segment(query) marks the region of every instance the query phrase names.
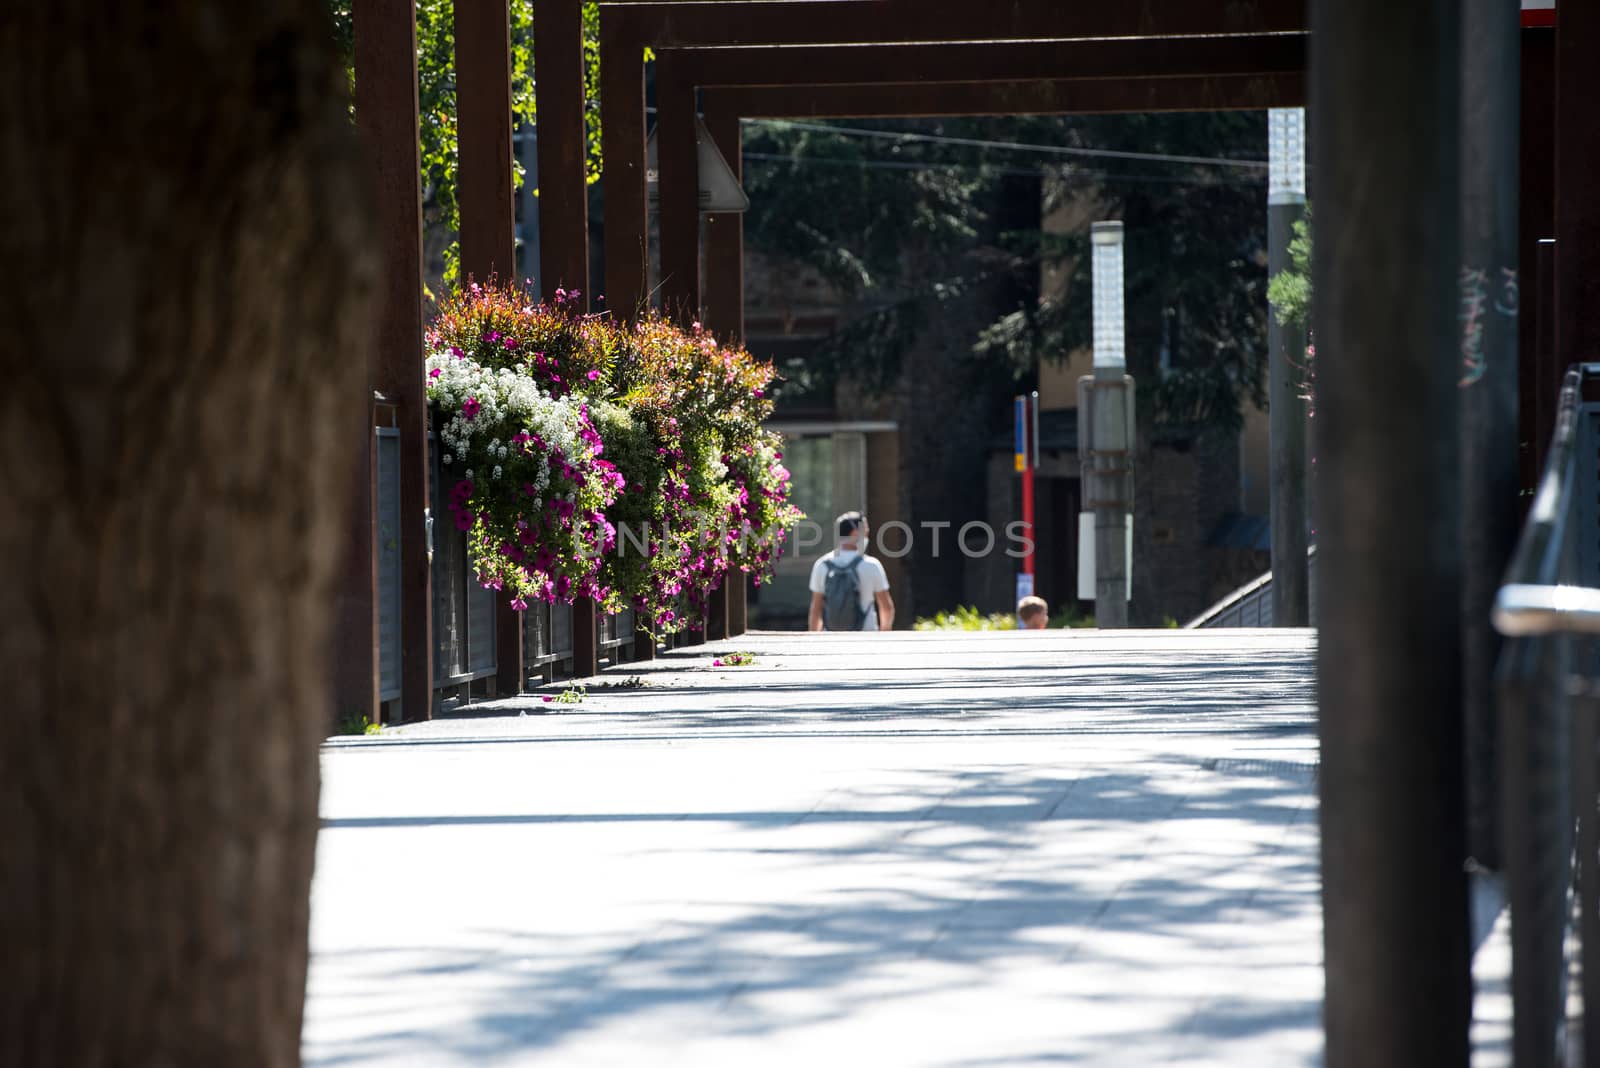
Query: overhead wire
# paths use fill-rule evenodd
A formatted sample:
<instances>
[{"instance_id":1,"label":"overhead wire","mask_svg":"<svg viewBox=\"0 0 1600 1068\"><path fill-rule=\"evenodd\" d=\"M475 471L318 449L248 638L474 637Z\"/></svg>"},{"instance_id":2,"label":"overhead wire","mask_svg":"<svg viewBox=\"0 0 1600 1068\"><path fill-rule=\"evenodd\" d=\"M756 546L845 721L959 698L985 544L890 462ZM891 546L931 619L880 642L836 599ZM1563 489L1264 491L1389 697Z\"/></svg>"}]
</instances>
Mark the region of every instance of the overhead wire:
<instances>
[{"instance_id":1,"label":"overhead wire","mask_svg":"<svg viewBox=\"0 0 1600 1068\"><path fill-rule=\"evenodd\" d=\"M741 119L741 123L869 138L944 144L1056 155L1148 161L1196 165L1224 166L1264 170L1270 165L1266 160L1145 152L959 137L910 131L894 131L779 118L747 118ZM655 113L656 107L647 107L646 112Z\"/></svg>"},{"instance_id":2,"label":"overhead wire","mask_svg":"<svg viewBox=\"0 0 1600 1068\"><path fill-rule=\"evenodd\" d=\"M958 137L909 131L893 131L782 119L757 119L744 119L743 122L783 128L903 141L912 141L1056 155L1177 163L1193 165L1223 166L1265 170L1268 166L1268 161L1162 153L1155 153Z\"/></svg>"},{"instance_id":3,"label":"overhead wire","mask_svg":"<svg viewBox=\"0 0 1600 1068\"><path fill-rule=\"evenodd\" d=\"M1108 183L1171 184L1225 186L1248 186L1261 184L1265 176L1232 179L1219 177L1119 174L1102 171L1081 171L1063 172L1036 168L1008 167L967 163L941 163L886 160L855 160L773 153L746 150L741 153L743 159L762 163L846 167L869 169L932 172L963 170L972 171L983 170L993 174L1022 177L1047 176L1065 180L1098 181Z\"/></svg>"}]
</instances>

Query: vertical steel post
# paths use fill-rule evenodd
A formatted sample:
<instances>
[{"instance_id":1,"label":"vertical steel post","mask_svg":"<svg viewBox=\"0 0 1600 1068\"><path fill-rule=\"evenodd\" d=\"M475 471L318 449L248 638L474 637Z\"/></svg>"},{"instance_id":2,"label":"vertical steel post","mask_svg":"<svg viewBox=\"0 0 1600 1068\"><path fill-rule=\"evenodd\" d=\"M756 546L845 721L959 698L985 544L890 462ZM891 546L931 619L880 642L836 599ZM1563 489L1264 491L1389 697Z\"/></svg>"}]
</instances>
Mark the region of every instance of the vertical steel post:
<instances>
[{"instance_id":1,"label":"vertical steel post","mask_svg":"<svg viewBox=\"0 0 1600 1068\"><path fill-rule=\"evenodd\" d=\"M600 8L601 93L605 111L602 132L603 169L602 180L605 196L604 256L607 309L620 321L630 321L645 308L648 271L648 222L645 165L645 115L643 47L628 34L616 9ZM647 631L640 630L635 637L635 659L653 659L654 645Z\"/></svg>"},{"instance_id":2,"label":"vertical steel post","mask_svg":"<svg viewBox=\"0 0 1600 1068\"><path fill-rule=\"evenodd\" d=\"M1469 847L1473 856L1486 867L1499 868L1497 736L1492 677L1501 644L1489 621L1493 598L1514 547L1518 525L1518 379L1517 338L1520 286L1518 267L1518 129L1520 110L1520 24L1518 7L1504 0L1466 0L1463 6L1461 173L1462 219L1458 315L1461 331L1461 427L1463 696L1466 724Z\"/></svg>"},{"instance_id":3,"label":"vertical steel post","mask_svg":"<svg viewBox=\"0 0 1600 1068\"><path fill-rule=\"evenodd\" d=\"M1506 894L1511 916L1512 966L1511 984L1513 1062L1520 1068L1557 1068L1566 1064L1558 1041L1567 1014L1564 977L1574 837L1574 763L1571 757L1575 740L1565 685L1570 673L1568 639L1557 635L1511 641L1506 648L1498 689L1504 720L1499 752L1505 789L1502 795Z\"/></svg>"},{"instance_id":4,"label":"vertical steel post","mask_svg":"<svg viewBox=\"0 0 1600 1068\"><path fill-rule=\"evenodd\" d=\"M1269 308L1269 461L1272 597L1274 626L1301 627L1309 625L1308 533L1306 488L1307 470L1307 406L1301 395L1306 342L1305 332L1280 321L1275 309ZM1304 217L1305 207L1303 109L1270 109L1269 114L1268 277L1290 268L1289 246L1295 223Z\"/></svg>"},{"instance_id":5,"label":"vertical steel post","mask_svg":"<svg viewBox=\"0 0 1600 1068\"><path fill-rule=\"evenodd\" d=\"M743 344L743 215L739 213L708 213L705 218L705 248L706 270L703 301L706 325L725 344ZM742 177L741 131L738 113L716 106L716 93L707 93L705 103L705 124L716 145L736 177ZM747 628L747 599L750 579L744 572L733 572L727 579L729 637L740 636Z\"/></svg>"},{"instance_id":6,"label":"vertical steel post","mask_svg":"<svg viewBox=\"0 0 1600 1068\"><path fill-rule=\"evenodd\" d=\"M632 320L646 305L648 226L645 163L645 115L643 49L629 34L624 23L625 9L600 7L601 90L604 107L602 137L605 214L604 241L606 281L605 305L620 321Z\"/></svg>"},{"instance_id":7,"label":"vertical steel post","mask_svg":"<svg viewBox=\"0 0 1600 1068\"><path fill-rule=\"evenodd\" d=\"M370 386L395 399L400 437L400 496L405 525L401 533L401 717L408 720L427 719L432 713L434 651L432 633L432 588L424 526L429 500L426 402L422 352L422 227L415 18L413 5L405 0L356 0L353 12L356 114L370 146L376 177L376 202L385 260L378 337ZM368 438L372 437L369 397L359 399Z\"/></svg>"},{"instance_id":8,"label":"vertical steel post","mask_svg":"<svg viewBox=\"0 0 1600 1068\"><path fill-rule=\"evenodd\" d=\"M699 188L695 122L696 110L694 85L681 77L681 55L666 49L656 59L658 221L660 238L660 302L663 313L686 329L700 320ZM706 605L700 624L683 632L683 644L693 646L715 638L718 625L725 627L726 613L719 620L716 601L725 597L725 590L705 591Z\"/></svg>"},{"instance_id":9,"label":"vertical steel post","mask_svg":"<svg viewBox=\"0 0 1600 1068\"><path fill-rule=\"evenodd\" d=\"M587 311L590 303L588 213L586 166L585 84L581 0L536 0L535 64L539 91L540 151L538 213L540 286L544 301L551 300L557 288L579 291L577 310ZM592 598L579 597L572 607L574 676L585 677L598 673L597 612Z\"/></svg>"},{"instance_id":10,"label":"vertical steel post","mask_svg":"<svg viewBox=\"0 0 1600 1068\"><path fill-rule=\"evenodd\" d=\"M1586 1068L1600 1065L1600 881L1597 865L1600 861L1600 773L1600 731L1600 695L1595 694L1591 687L1574 699L1571 711L1572 754L1572 799L1576 820L1579 928L1581 988L1583 1001L1581 1042ZM1592 679L1596 650L1592 639L1574 639L1576 658L1585 667L1581 674Z\"/></svg>"},{"instance_id":11,"label":"vertical steel post","mask_svg":"<svg viewBox=\"0 0 1600 1068\"><path fill-rule=\"evenodd\" d=\"M696 111L695 86L683 77L683 54L667 49L656 56L656 84L657 115L656 136L658 201L657 210L660 239L660 301L663 312L686 328L701 318L699 177L695 122Z\"/></svg>"},{"instance_id":12,"label":"vertical steel post","mask_svg":"<svg viewBox=\"0 0 1600 1068\"><path fill-rule=\"evenodd\" d=\"M589 307L589 239L586 170L585 84L580 0L536 0L534 54L538 91L538 171L539 283L543 299L550 300L557 288L581 291L580 311Z\"/></svg>"},{"instance_id":13,"label":"vertical steel post","mask_svg":"<svg viewBox=\"0 0 1600 1068\"><path fill-rule=\"evenodd\" d=\"M509 11L506 0L454 0L459 159L458 178L461 225L461 272L485 284L493 274L511 282L515 272L512 140L510 88Z\"/></svg>"},{"instance_id":14,"label":"vertical steel post","mask_svg":"<svg viewBox=\"0 0 1600 1068\"><path fill-rule=\"evenodd\" d=\"M1324 1014L1327 1068L1466 1068L1471 993L1461 690L1458 340L1460 0L1312 0L1310 124L1319 231L1314 247L1314 331L1318 353L1319 702L1321 713L1321 815L1326 992Z\"/></svg>"},{"instance_id":15,"label":"vertical steel post","mask_svg":"<svg viewBox=\"0 0 1600 1068\"><path fill-rule=\"evenodd\" d=\"M509 8L506 0L454 0L455 40L457 77L461 275L486 284L494 278L509 284L516 280L510 80ZM509 595L495 598L496 689L502 694L518 694L524 685L522 615L511 608Z\"/></svg>"}]
</instances>

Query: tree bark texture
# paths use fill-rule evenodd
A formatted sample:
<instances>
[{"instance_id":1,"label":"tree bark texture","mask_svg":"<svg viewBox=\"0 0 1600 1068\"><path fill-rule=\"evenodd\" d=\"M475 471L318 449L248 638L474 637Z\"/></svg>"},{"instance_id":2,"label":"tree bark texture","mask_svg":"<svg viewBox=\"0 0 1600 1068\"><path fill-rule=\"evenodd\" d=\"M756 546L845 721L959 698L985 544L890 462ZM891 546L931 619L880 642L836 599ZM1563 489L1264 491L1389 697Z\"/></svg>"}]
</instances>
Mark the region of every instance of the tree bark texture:
<instances>
[{"instance_id":1,"label":"tree bark texture","mask_svg":"<svg viewBox=\"0 0 1600 1068\"><path fill-rule=\"evenodd\" d=\"M366 346L377 265L343 77L323 8L314 0L122 0L114 5L68 0L12 7L0 24L0 184L16 210L1 229L0 338L0 673L8 694L0 736L0 1065L296 1065L307 956L309 886L317 826L318 746L329 722L326 650L349 485L352 406L366 406Z\"/></svg>"}]
</instances>

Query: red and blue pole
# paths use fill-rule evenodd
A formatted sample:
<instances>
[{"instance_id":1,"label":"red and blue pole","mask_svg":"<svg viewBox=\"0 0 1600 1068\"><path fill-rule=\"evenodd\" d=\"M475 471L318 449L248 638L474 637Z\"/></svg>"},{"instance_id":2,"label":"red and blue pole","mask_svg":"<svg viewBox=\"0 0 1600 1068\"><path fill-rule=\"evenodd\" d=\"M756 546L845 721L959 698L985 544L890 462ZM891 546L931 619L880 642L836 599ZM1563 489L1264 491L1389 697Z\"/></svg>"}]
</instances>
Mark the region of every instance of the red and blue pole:
<instances>
[{"instance_id":1,"label":"red and blue pole","mask_svg":"<svg viewBox=\"0 0 1600 1068\"><path fill-rule=\"evenodd\" d=\"M1027 545L1022 558L1022 573L1027 579L1018 579L1019 597L1033 593L1035 526L1034 473L1037 460L1037 392L1014 398L1014 465L1022 480L1021 507Z\"/></svg>"}]
</instances>

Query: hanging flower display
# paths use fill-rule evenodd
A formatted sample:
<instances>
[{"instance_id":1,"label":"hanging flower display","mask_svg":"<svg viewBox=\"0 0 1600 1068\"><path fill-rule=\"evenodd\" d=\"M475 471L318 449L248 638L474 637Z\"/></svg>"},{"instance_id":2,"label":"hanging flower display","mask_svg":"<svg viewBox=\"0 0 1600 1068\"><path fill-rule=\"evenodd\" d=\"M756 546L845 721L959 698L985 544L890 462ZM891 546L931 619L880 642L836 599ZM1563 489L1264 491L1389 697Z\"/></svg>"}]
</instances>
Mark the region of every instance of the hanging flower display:
<instances>
[{"instance_id":1,"label":"hanging flower display","mask_svg":"<svg viewBox=\"0 0 1600 1068\"><path fill-rule=\"evenodd\" d=\"M592 597L608 612L634 607L646 628L669 633L698 620L709 596L733 571L766 574L787 530L804 516L789 503L789 487L776 436L760 425L771 411L772 368L741 349L721 346L697 325L687 332L656 316L629 327L576 312L576 295L558 291L554 304L535 303L521 290L473 284L446 301L428 334L427 385L447 471L449 519L465 532L480 582L512 592L514 605Z\"/></svg>"}]
</instances>

